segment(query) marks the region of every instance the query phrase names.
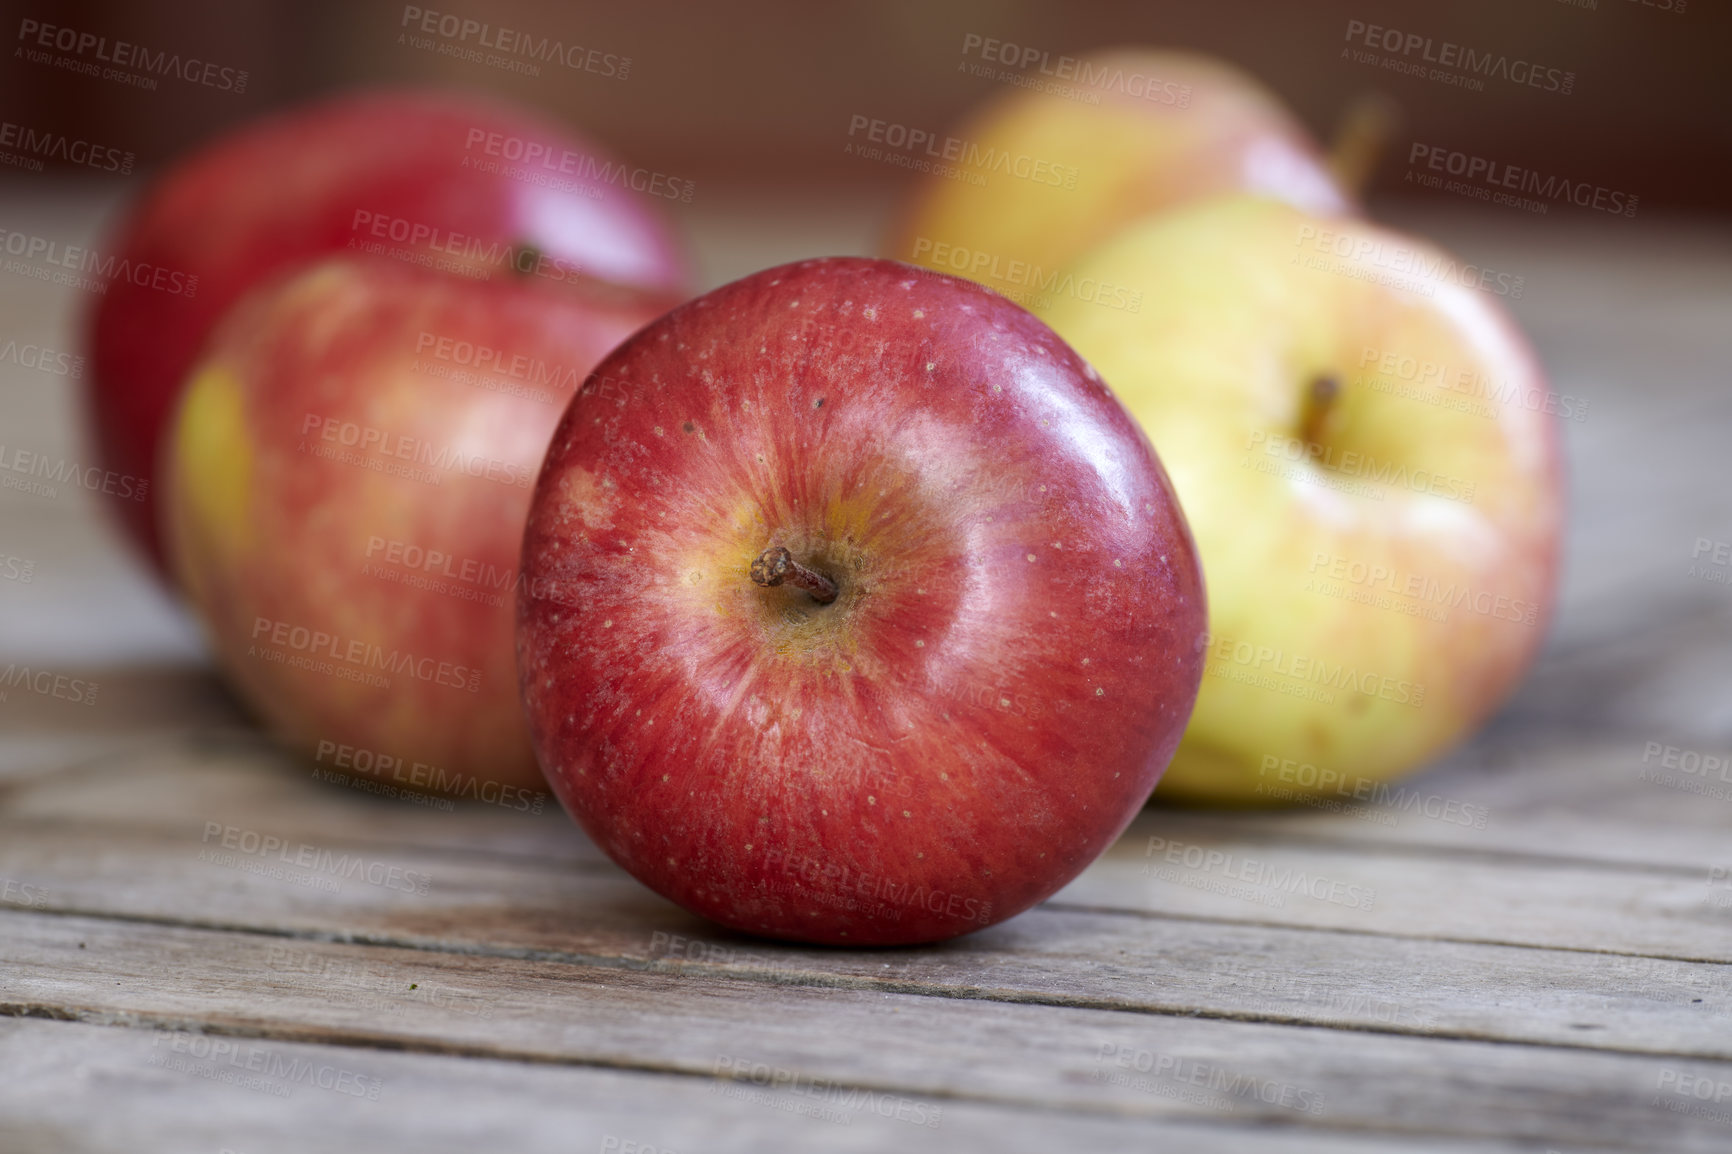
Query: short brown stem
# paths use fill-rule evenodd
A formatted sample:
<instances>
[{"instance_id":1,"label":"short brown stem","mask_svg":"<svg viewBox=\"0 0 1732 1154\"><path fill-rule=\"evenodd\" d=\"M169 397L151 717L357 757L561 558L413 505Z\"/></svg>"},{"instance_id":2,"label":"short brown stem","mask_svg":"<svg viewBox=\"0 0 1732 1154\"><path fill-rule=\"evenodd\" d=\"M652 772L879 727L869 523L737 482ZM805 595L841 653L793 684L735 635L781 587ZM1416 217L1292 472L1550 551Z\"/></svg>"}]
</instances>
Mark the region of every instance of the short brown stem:
<instances>
[{"instance_id":1,"label":"short brown stem","mask_svg":"<svg viewBox=\"0 0 1732 1154\"><path fill-rule=\"evenodd\" d=\"M1362 196L1373 172L1400 124L1401 116L1399 108L1392 100L1379 94L1364 94L1350 104L1342 117L1330 150L1328 163L1337 184L1348 197L1357 199Z\"/></svg>"},{"instance_id":2,"label":"short brown stem","mask_svg":"<svg viewBox=\"0 0 1732 1154\"><path fill-rule=\"evenodd\" d=\"M1332 375L1324 374L1313 379L1301 404L1300 423L1300 436L1307 445L1322 443L1326 425L1341 391L1340 379Z\"/></svg>"},{"instance_id":3,"label":"short brown stem","mask_svg":"<svg viewBox=\"0 0 1732 1154\"><path fill-rule=\"evenodd\" d=\"M829 604L837 598L838 590L836 584L826 577L799 564L785 547L774 546L764 550L753 562L750 568L751 581L763 587L773 587L788 583L806 591L818 604Z\"/></svg>"}]
</instances>

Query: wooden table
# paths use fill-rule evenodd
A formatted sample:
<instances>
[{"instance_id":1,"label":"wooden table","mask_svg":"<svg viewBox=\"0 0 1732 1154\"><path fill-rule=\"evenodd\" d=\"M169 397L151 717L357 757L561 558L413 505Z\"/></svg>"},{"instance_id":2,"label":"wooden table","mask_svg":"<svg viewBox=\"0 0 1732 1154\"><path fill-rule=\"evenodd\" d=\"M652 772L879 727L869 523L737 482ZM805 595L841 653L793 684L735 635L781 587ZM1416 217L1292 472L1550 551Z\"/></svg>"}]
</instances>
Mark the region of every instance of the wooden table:
<instances>
[{"instance_id":1,"label":"wooden table","mask_svg":"<svg viewBox=\"0 0 1732 1154\"><path fill-rule=\"evenodd\" d=\"M375 796L323 780L251 731L203 662L192 628L120 552L86 493L0 492L0 659L98 683L89 705L12 687L0 711L0 1149L25 1151L931 1151L1732 1149L1732 770L1686 773L1703 755L1732 761L1732 587L1690 572L1697 539L1732 539L1732 250L1723 231L1635 222L1539 225L1486 211L1406 221L1526 283L1516 309L1566 393L1590 399L1588 419L1568 426L1574 508L1562 611L1541 663L1513 705L1467 747L1409 783L1408 806L1234 816L1155 809L1060 896L1011 922L939 947L875 952L792 948L723 934L645 891L602 857L563 815ZM882 202L783 196L784 204L714 196L688 220L712 283L792 255L867 248ZM75 454L71 381L2 360L4 443ZM1149 850L1151 837L1267 862L1376 892L1369 908L1265 889L1247 893ZM5 339L74 348L77 299L15 275L0 275ZM69 242L88 234L104 202L38 192L0 210ZM280 838L285 852L246 853L253 838ZM29 562L30 580L7 576L7 557Z\"/></svg>"}]
</instances>

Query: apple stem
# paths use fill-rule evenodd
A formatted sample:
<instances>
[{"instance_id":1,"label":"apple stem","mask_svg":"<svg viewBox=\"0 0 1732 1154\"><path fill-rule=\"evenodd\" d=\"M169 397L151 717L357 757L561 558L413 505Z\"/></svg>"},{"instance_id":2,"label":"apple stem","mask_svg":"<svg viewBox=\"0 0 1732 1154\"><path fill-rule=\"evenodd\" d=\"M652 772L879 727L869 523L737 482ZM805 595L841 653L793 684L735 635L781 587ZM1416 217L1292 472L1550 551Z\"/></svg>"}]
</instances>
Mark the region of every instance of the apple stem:
<instances>
[{"instance_id":1,"label":"apple stem","mask_svg":"<svg viewBox=\"0 0 1732 1154\"><path fill-rule=\"evenodd\" d=\"M1300 430L1302 440L1307 444L1320 444L1326 421L1341 390L1339 379L1329 374L1323 374L1313 379L1302 406Z\"/></svg>"},{"instance_id":2,"label":"apple stem","mask_svg":"<svg viewBox=\"0 0 1732 1154\"><path fill-rule=\"evenodd\" d=\"M751 581L762 587L776 587L786 582L804 590L819 604L829 604L837 598L838 590L836 584L826 577L799 564L785 547L774 546L764 550L753 562L750 568Z\"/></svg>"},{"instance_id":3,"label":"apple stem","mask_svg":"<svg viewBox=\"0 0 1732 1154\"><path fill-rule=\"evenodd\" d=\"M1370 93L1359 96L1350 103L1342 117L1329 152L1328 163L1338 185L1353 199L1362 196L1371 176L1401 120L1399 106L1382 94Z\"/></svg>"}]
</instances>

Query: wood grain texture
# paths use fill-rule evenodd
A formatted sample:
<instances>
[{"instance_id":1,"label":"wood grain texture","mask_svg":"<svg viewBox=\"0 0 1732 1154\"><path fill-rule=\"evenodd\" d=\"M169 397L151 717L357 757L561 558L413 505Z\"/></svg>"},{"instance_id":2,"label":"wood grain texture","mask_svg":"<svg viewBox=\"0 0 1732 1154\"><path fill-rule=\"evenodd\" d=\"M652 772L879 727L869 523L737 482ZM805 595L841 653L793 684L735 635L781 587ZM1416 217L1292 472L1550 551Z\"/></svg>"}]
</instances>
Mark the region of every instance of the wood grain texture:
<instances>
[{"instance_id":1,"label":"wood grain texture","mask_svg":"<svg viewBox=\"0 0 1732 1154\"><path fill-rule=\"evenodd\" d=\"M616 1066L726 1079L760 1066L789 1080L854 1087L914 1103L958 1099L1090 1113L1179 1118L1227 1116L1273 1126L1593 1142L1713 1149L1727 1134L1717 1119L1670 1112L1657 1103L1666 1076L1730 1081L1732 1062L1391 1037L1066 1007L740 981L716 975L695 983L685 975L308 942L21 912L3 915L8 1012L237 1039L278 1039L547 1063ZM1583 1103L1566 1116L1535 1114L1531 1103L1580 1094ZM1462 1094L1477 1103L1471 1115L1458 1109ZM931 1119L910 1104L906 1116ZM1014 1040L1016 1061L1001 1057Z\"/></svg>"},{"instance_id":2,"label":"wood grain texture","mask_svg":"<svg viewBox=\"0 0 1732 1154\"><path fill-rule=\"evenodd\" d=\"M768 982L836 985L1217 1017L1713 1057L1732 1057L1725 1016L1732 1010L1732 966L1586 948L1543 949L1267 924L1250 903L1239 921L1112 907L1077 909L1056 901L1019 919L932 950L896 952L888 964L878 952L802 949L726 935L650 894L609 864L575 851L549 862L473 847L465 854L343 833L338 822L275 803L252 816L221 808L220 833L174 821L161 827L45 819L0 821L0 874L30 885L43 909L146 921L477 954L749 976ZM222 848L231 831L253 831L279 838L284 848L250 855ZM582 836L561 820L548 834L563 842ZM365 874L395 868L401 878L368 885ZM296 865L303 845L322 866ZM1532 865L1521 861L1506 868L1519 876ZM1233 852L1268 853L1250 842Z\"/></svg>"},{"instance_id":3,"label":"wood grain texture","mask_svg":"<svg viewBox=\"0 0 1732 1154\"><path fill-rule=\"evenodd\" d=\"M644 1070L510 1061L269 1039L241 1057L280 1072L254 1089L204 1077L229 1060L173 1069L175 1037L158 1031L41 1020L0 1019L0 1066L12 1074L0 1082L0 1149L77 1154L208 1154L225 1149L255 1154L353 1154L358 1150L410 1150L435 1154L510 1151L514 1154L591 1154L633 1142L680 1154L759 1154L766 1150L827 1150L855 1154L991 1151L1007 1154L1050 1154L1054 1151L1179 1150L1226 1154L1253 1148L1271 1154L1367 1154L1392 1148L1390 1136L1271 1128L1238 1121L1113 1116L952 1099L932 1100L942 1111L937 1128L913 1124L812 1084L775 1088ZM294 1062L378 1080L378 1100L325 1090L286 1076ZM1399 1148L1427 1154L1511 1154L1534 1144L1402 1135ZM88 1096L99 1086L103 1109L91 1111Z\"/></svg>"}]
</instances>

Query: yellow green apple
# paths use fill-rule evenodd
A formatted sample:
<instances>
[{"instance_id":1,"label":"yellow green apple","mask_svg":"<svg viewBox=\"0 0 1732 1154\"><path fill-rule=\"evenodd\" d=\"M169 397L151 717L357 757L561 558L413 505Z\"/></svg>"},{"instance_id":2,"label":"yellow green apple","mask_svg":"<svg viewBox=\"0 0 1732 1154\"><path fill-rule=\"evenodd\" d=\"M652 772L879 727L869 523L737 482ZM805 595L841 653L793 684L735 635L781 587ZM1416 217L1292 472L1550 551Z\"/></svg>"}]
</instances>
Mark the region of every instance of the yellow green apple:
<instances>
[{"instance_id":1,"label":"yellow green apple","mask_svg":"<svg viewBox=\"0 0 1732 1154\"><path fill-rule=\"evenodd\" d=\"M1158 447L1197 538L1207 584L1210 639L1203 687L1190 725L1157 796L1216 802L1278 802L1326 795L1375 801L1391 780L1433 758L1485 720L1510 694L1538 649L1554 600L1563 507L1558 421L1586 414L1549 390L1540 366L1498 301L1499 280L1426 244L1356 219L1322 219L1268 198L1235 196L1190 206L1132 227L1081 259L1067 274L1129 287L1140 307L1116 308L1061 294L1039 313L1106 378Z\"/></svg>"},{"instance_id":2,"label":"yellow green apple","mask_svg":"<svg viewBox=\"0 0 1732 1154\"><path fill-rule=\"evenodd\" d=\"M1258 81L1223 61L1197 54L1139 48L1122 48L1059 61L1053 83L1012 88L989 100L938 147L940 164L925 178L890 238L885 255L986 284L1025 305L1039 301L1057 270L1135 219L1191 201L1240 190L1269 195L1321 214L1347 214L1352 206L1302 125Z\"/></svg>"}]
</instances>

